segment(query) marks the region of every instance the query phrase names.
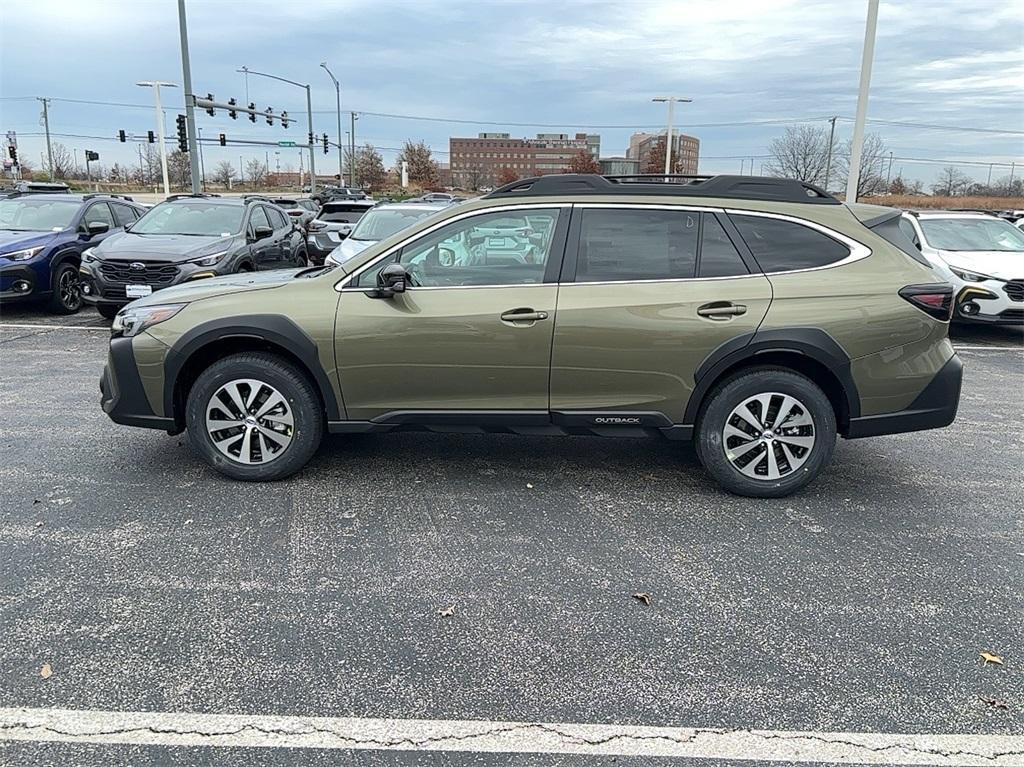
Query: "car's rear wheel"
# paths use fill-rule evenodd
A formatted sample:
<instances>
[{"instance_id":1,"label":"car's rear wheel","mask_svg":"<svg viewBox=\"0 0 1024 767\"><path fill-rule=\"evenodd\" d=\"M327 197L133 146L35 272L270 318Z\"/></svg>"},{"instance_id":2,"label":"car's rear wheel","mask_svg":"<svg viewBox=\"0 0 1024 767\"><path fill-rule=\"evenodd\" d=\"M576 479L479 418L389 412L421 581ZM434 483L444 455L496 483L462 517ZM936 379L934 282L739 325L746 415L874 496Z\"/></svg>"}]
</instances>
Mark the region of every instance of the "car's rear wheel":
<instances>
[{"instance_id":1,"label":"car's rear wheel","mask_svg":"<svg viewBox=\"0 0 1024 767\"><path fill-rule=\"evenodd\" d=\"M81 307L83 302L78 267L74 262L64 262L57 267L52 276L52 292L49 307L52 312L58 314L69 314L76 313Z\"/></svg>"},{"instance_id":2,"label":"car's rear wheel","mask_svg":"<svg viewBox=\"0 0 1024 767\"><path fill-rule=\"evenodd\" d=\"M814 480L830 461L835 448L836 432L835 413L826 394L809 379L793 371L777 368L756 368L741 373L718 386L711 394L697 425L697 452L706 469L726 490L741 495L755 497L781 497L791 494Z\"/></svg>"},{"instance_id":3,"label":"car's rear wheel","mask_svg":"<svg viewBox=\"0 0 1024 767\"><path fill-rule=\"evenodd\" d=\"M201 373L189 393L186 406L186 422L191 446L212 467L231 478L250 481L264 481L282 479L301 469L315 452L322 438L324 417L318 394L304 373L279 356L265 353L242 353L219 360Z\"/></svg>"},{"instance_id":4,"label":"car's rear wheel","mask_svg":"<svg viewBox=\"0 0 1024 767\"><path fill-rule=\"evenodd\" d=\"M107 304L98 304L97 309L98 313L104 318L108 320L113 320L119 310L119 307Z\"/></svg>"}]
</instances>

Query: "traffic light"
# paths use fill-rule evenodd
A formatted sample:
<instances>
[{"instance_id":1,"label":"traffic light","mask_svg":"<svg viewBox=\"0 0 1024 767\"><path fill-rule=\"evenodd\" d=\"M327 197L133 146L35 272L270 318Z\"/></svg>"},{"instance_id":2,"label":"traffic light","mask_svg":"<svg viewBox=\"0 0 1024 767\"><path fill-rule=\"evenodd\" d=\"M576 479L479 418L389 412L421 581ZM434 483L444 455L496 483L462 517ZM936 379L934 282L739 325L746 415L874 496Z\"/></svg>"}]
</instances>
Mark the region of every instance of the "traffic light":
<instances>
[{"instance_id":1,"label":"traffic light","mask_svg":"<svg viewBox=\"0 0 1024 767\"><path fill-rule=\"evenodd\" d=\"M152 144L155 143L155 135L154 133L151 129L147 134L148 139L148 143Z\"/></svg>"},{"instance_id":2,"label":"traffic light","mask_svg":"<svg viewBox=\"0 0 1024 767\"><path fill-rule=\"evenodd\" d=\"M255 103L251 101L248 105L249 113L249 118L251 122L255 123L257 120L255 112Z\"/></svg>"},{"instance_id":3,"label":"traffic light","mask_svg":"<svg viewBox=\"0 0 1024 767\"><path fill-rule=\"evenodd\" d=\"M322 138L323 142L323 150L324 154L327 154L329 149L329 141L328 134L324 133Z\"/></svg>"},{"instance_id":4,"label":"traffic light","mask_svg":"<svg viewBox=\"0 0 1024 767\"><path fill-rule=\"evenodd\" d=\"M18 164L17 147L13 145L8 145L8 153L10 158L16 166Z\"/></svg>"},{"instance_id":5,"label":"traffic light","mask_svg":"<svg viewBox=\"0 0 1024 767\"><path fill-rule=\"evenodd\" d=\"M99 153L91 150L86 150L85 154L87 162L99 160Z\"/></svg>"},{"instance_id":6,"label":"traffic light","mask_svg":"<svg viewBox=\"0 0 1024 767\"><path fill-rule=\"evenodd\" d=\"M125 143L126 141L126 134L125 130L122 129L118 131L118 138L121 143Z\"/></svg>"},{"instance_id":7,"label":"traffic light","mask_svg":"<svg viewBox=\"0 0 1024 767\"><path fill-rule=\"evenodd\" d=\"M215 116L215 110L212 105L208 107L205 110L209 116ZM209 102L215 100L213 94L208 93L206 98Z\"/></svg>"},{"instance_id":8,"label":"traffic light","mask_svg":"<svg viewBox=\"0 0 1024 767\"><path fill-rule=\"evenodd\" d=\"M222 146L226 146L226 141L227 141L225 133L220 133L219 136L219 144Z\"/></svg>"},{"instance_id":9,"label":"traffic light","mask_svg":"<svg viewBox=\"0 0 1024 767\"><path fill-rule=\"evenodd\" d=\"M285 129L287 129L290 121L288 118L288 114L286 110L281 112L281 121Z\"/></svg>"},{"instance_id":10,"label":"traffic light","mask_svg":"<svg viewBox=\"0 0 1024 767\"><path fill-rule=\"evenodd\" d=\"M307 142L309 146L313 146L314 142L314 137L312 132L308 132L308 138Z\"/></svg>"},{"instance_id":11,"label":"traffic light","mask_svg":"<svg viewBox=\"0 0 1024 767\"><path fill-rule=\"evenodd\" d=\"M266 121L268 125L273 126L273 108L269 106L265 109L266 113Z\"/></svg>"},{"instance_id":12,"label":"traffic light","mask_svg":"<svg viewBox=\"0 0 1024 767\"><path fill-rule=\"evenodd\" d=\"M186 115L179 114L176 118L177 133L179 150L182 152L188 152L188 143L186 119Z\"/></svg>"},{"instance_id":13,"label":"traffic light","mask_svg":"<svg viewBox=\"0 0 1024 767\"><path fill-rule=\"evenodd\" d=\"M228 100L228 104L232 107L228 113L231 119L237 119L237 112L234 108L237 104L236 99L232 97Z\"/></svg>"}]
</instances>

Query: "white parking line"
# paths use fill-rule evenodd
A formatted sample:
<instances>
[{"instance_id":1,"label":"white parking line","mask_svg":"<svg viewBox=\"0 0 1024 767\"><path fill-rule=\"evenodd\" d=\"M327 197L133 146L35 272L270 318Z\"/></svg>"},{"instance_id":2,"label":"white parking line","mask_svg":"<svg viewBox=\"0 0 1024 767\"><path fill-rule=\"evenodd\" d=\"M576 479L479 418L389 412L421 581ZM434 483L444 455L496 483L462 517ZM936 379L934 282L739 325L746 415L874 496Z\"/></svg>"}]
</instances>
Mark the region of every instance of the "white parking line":
<instances>
[{"instance_id":1,"label":"white parking line","mask_svg":"<svg viewBox=\"0 0 1024 767\"><path fill-rule=\"evenodd\" d=\"M594 755L661 756L693 758L853 764L989 766L1020 765L1024 756L1024 736L947 734L905 734L709 729L539 722L349 718L138 712L28 708L1 708L0 713L0 740L45 741L176 746L350 749L492 753L569 753Z\"/></svg>"},{"instance_id":2,"label":"white parking line","mask_svg":"<svg viewBox=\"0 0 1024 767\"><path fill-rule=\"evenodd\" d=\"M955 351L1024 351L1024 346L954 346Z\"/></svg>"},{"instance_id":3,"label":"white parking line","mask_svg":"<svg viewBox=\"0 0 1024 767\"><path fill-rule=\"evenodd\" d=\"M75 330L98 331L108 331L111 329L107 326L64 325L36 324L0 323L0 329L8 328L23 329L46 330Z\"/></svg>"}]
</instances>

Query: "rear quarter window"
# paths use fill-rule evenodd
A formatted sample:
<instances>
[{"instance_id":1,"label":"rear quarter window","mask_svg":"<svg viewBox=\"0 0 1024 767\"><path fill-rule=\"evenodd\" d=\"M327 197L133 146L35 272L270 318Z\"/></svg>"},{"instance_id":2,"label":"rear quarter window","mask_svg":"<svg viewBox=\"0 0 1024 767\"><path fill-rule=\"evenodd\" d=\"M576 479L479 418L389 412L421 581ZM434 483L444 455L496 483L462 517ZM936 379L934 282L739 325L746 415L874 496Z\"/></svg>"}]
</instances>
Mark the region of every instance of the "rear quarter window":
<instances>
[{"instance_id":1,"label":"rear quarter window","mask_svg":"<svg viewBox=\"0 0 1024 767\"><path fill-rule=\"evenodd\" d=\"M850 247L827 235L808 226L792 221L769 217L738 214L728 214L762 270L765 274L824 267L845 259L850 255Z\"/></svg>"}]
</instances>

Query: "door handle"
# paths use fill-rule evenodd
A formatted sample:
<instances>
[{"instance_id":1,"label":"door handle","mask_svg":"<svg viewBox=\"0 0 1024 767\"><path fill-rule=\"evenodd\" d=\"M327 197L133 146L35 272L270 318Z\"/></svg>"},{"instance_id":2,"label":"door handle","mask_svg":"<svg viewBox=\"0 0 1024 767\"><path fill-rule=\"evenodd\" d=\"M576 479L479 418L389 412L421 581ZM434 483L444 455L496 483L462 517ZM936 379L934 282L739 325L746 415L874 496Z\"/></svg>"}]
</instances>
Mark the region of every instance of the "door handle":
<instances>
[{"instance_id":1,"label":"door handle","mask_svg":"<svg viewBox=\"0 0 1024 767\"><path fill-rule=\"evenodd\" d=\"M727 319L731 317L745 314L747 310L747 306L723 302L718 302L702 306L697 309L697 314L703 317L707 317L711 319Z\"/></svg>"},{"instance_id":2,"label":"door handle","mask_svg":"<svg viewBox=\"0 0 1024 767\"><path fill-rule=\"evenodd\" d=\"M500 319L504 322L511 322L515 323L526 322L533 322L548 319L548 313L543 311L535 311L530 308L508 310L500 315Z\"/></svg>"}]
</instances>

